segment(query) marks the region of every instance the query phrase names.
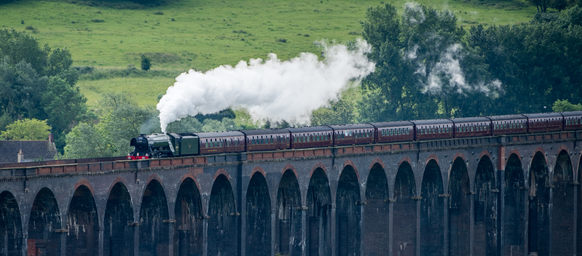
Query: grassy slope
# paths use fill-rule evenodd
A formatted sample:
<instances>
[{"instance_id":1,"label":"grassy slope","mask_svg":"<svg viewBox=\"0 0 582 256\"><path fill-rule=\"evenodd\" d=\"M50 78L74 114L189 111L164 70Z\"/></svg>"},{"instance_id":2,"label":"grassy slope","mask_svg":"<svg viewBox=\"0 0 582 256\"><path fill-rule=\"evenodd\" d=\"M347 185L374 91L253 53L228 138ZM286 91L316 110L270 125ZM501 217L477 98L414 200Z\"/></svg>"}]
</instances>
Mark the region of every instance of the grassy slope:
<instances>
[{"instance_id":1,"label":"grassy slope","mask_svg":"<svg viewBox=\"0 0 582 256\"><path fill-rule=\"evenodd\" d=\"M36 38L52 47L65 47L71 51L76 66L92 66L102 69L122 69L130 65L139 66L140 54L148 54L152 59L153 69L162 69L178 74L190 68L205 70L224 64L234 64L242 59L263 58L270 52L277 53L280 58L287 59L305 51L318 52L313 42L324 39L342 42L358 37L361 32L360 22L364 17L367 8L382 4L377 0L180 0L166 6L137 10L122 10L73 4L59 1L42 1L24 0L0 6L0 25L25 31L28 25L34 28ZM536 8L517 2L498 6L474 4L460 0L419 0L418 2L440 9L452 9L462 24L509 24L529 21ZM79 85L91 104L95 104L101 93L119 91L131 93L140 104L155 105L157 98L172 83L174 76L151 78L110 78L98 80L80 80ZM392 0L392 4L400 8L404 6L405 0Z\"/></svg>"}]
</instances>

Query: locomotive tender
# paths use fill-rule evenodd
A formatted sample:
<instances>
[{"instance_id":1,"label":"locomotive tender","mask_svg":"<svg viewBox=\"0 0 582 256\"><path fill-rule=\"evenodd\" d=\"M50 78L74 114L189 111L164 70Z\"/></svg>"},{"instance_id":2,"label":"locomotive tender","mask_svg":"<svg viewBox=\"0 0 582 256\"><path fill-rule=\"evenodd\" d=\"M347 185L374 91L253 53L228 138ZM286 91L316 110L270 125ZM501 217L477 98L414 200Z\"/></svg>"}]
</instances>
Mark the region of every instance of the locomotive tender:
<instances>
[{"instance_id":1,"label":"locomotive tender","mask_svg":"<svg viewBox=\"0 0 582 256\"><path fill-rule=\"evenodd\" d=\"M582 130L582 110L572 112L528 114L447 119L383 122L364 124L359 124L320 126L296 128L248 130L221 132L199 133L175 133L142 135L132 139L130 144L135 150L128 155L129 159L142 159L207 154L233 153L249 151L264 151L341 146L348 145L354 145L459 138L493 136L516 134L554 132L563 131Z\"/></svg>"}]
</instances>

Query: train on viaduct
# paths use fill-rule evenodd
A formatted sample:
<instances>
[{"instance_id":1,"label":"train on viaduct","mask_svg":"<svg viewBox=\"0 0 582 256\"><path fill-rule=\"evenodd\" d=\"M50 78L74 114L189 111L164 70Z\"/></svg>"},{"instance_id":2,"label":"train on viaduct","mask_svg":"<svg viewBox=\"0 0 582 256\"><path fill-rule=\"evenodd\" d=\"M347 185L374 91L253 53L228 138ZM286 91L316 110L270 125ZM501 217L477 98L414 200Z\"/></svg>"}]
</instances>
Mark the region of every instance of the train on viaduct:
<instances>
[{"instance_id":1,"label":"train on viaduct","mask_svg":"<svg viewBox=\"0 0 582 256\"><path fill-rule=\"evenodd\" d=\"M393 255L582 255L582 191L579 185L582 178L582 130L549 132L337 146L330 147L230 153L136 160L117 158L82 160L59 160L40 163L18 164L0 167L0 255L206 255Z\"/></svg>"}]
</instances>

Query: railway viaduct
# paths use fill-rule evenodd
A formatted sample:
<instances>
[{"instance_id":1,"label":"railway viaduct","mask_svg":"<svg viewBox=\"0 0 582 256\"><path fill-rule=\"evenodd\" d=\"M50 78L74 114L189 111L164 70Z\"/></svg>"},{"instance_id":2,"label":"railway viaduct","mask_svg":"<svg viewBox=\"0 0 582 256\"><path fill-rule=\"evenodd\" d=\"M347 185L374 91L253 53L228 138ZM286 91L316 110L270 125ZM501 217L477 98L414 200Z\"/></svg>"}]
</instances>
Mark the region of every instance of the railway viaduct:
<instances>
[{"instance_id":1,"label":"railway viaduct","mask_svg":"<svg viewBox=\"0 0 582 256\"><path fill-rule=\"evenodd\" d=\"M266 152L255 152L135 161L107 160L92 162L50 162L40 166L20 165L0 169L0 255L342 255L536 255L582 255L582 191L578 183L582 178L581 140L582 131L473 138Z\"/></svg>"}]
</instances>

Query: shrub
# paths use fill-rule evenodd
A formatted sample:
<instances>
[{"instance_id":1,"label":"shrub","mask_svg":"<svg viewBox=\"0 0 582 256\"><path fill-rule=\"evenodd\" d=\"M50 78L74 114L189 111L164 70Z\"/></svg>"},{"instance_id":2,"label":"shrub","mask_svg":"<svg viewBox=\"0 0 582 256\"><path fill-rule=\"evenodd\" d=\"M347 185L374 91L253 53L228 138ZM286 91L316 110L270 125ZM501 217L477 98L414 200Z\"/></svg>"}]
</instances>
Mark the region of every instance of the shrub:
<instances>
[{"instance_id":1,"label":"shrub","mask_svg":"<svg viewBox=\"0 0 582 256\"><path fill-rule=\"evenodd\" d=\"M150 59L144 55L142 55L141 58L141 69L145 71L148 71L151 67Z\"/></svg>"}]
</instances>

